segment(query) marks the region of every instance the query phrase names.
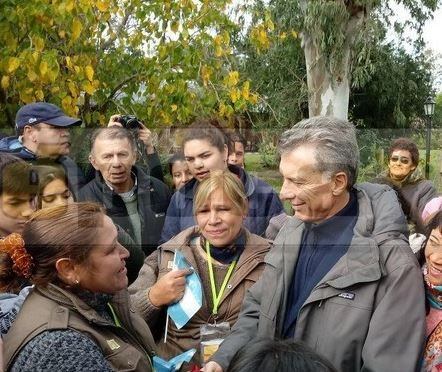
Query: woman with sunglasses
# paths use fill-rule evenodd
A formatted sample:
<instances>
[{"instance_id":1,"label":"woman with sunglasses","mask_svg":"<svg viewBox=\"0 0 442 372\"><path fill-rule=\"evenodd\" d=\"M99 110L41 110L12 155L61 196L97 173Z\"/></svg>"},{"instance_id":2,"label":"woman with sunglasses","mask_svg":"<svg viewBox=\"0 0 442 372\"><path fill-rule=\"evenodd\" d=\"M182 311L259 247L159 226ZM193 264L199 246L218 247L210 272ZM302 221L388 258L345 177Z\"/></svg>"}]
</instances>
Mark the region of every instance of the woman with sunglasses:
<instances>
[{"instance_id":1,"label":"woman with sunglasses","mask_svg":"<svg viewBox=\"0 0 442 372\"><path fill-rule=\"evenodd\" d=\"M411 227L411 232L422 233L425 231L424 224L421 217L425 205L432 199L437 196L437 192L432 183L424 178L418 167L419 159L419 152L415 143L409 139L405 138L397 138L391 144L389 150L389 159L388 170L382 174L380 178L377 179L373 182L390 184L397 192L405 214Z\"/></svg>"}]
</instances>

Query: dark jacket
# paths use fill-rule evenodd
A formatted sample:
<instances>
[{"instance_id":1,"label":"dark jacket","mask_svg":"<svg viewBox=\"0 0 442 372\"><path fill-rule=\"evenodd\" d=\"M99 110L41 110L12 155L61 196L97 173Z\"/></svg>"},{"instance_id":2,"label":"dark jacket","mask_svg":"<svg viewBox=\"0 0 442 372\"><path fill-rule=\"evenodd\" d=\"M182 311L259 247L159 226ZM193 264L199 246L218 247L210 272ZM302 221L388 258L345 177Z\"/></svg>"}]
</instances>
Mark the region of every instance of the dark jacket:
<instances>
[{"instance_id":1,"label":"dark jacket","mask_svg":"<svg viewBox=\"0 0 442 372\"><path fill-rule=\"evenodd\" d=\"M283 212L283 207L279 198L271 186L259 179L249 174L241 168L235 166L229 165L229 170L238 176L244 185L249 205L248 215L245 221L244 225L251 233L263 236L271 218ZM197 180L193 179L173 194L168 210L161 237L161 244L167 241L185 229L196 224L193 214L193 200L198 184Z\"/></svg>"},{"instance_id":2,"label":"dark jacket","mask_svg":"<svg viewBox=\"0 0 442 372\"><path fill-rule=\"evenodd\" d=\"M135 166L131 169L137 177L137 198L138 210L141 222L142 242L142 249L147 256L157 248L166 213L170 200L170 192L168 187L163 183L155 178L147 176L139 167ZM134 232L128 214L125 204L121 197L107 186L102 177L101 173L97 172L95 179L90 182L80 190L79 197L79 201L95 201L104 206L107 214L114 222L125 230L135 240Z\"/></svg>"},{"instance_id":3,"label":"dark jacket","mask_svg":"<svg viewBox=\"0 0 442 372\"><path fill-rule=\"evenodd\" d=\"M16 321L4 340L4 360L8 370L13 364L20 352L31 340L45 332L59 330L74 330L91 339L99 346L103 355L115 371L153 371L150 359L155 349L154 341L147 325L129 306L129 299L127 290L120 291L109 301L121 326L119 326L100 315L97 311L73 293L50 284L48 288L42 288L36 287L26 299ZM71 353L75 353L75 345L70 345Z\"/></svg>"},{"instance_id":4,"label":"dark jacket","mask_svg":"<svg viewBox=\"0 0 442 372\"><path fill-rule=\"evenodd\" d=\"M370 371L409 372L416 371L419 366L425 339L425 297L421 271L405 236L407 228L405 219L393 191L385 186L370 184L356 185L359 212L352 241L347 252L320 281L314 288L298 313L294 339L302 341L327 358L342 372ZM212 359L226 368L236 351L254 337L281 337L283 321L286 312L288 293L298 255L305 224L294 216L285 223L274 242L274 247L265 258L266 266L260 280L246 294L241 313L231 333Z\"/></svg>"},{"instance_id":5,"label":"dark jacket","mask_svg":"<svg viewBox=\"0 0 442 372\"><path fill-rule=\"evenodd\" d=\"M70 190L74 195L74 199L77 200L79 191L86 183L86 181L83 173L74 160L67 156L61 156L56 159L52 159L38 158L36 154L24 147L17 137L7 137L0 140L0 152L7 152L33 164L40 165L60 165L64 168L68 182L68 186Z\"/></svg>"},{"instance_id":6,"label":"dark jacket","mask_svg":"<svg viewBox=\"0 0 442 372\"><path fill-rule=\"evenodd\" d=\"M203 305L198 311L182 329L178 329L173 322L169 322L167 344L161 339L157 346L159 356L167 360L187 350L195 347L198 351L194 358L194 362L199 362L199 345L200 327L210 321L213 303L210 291L204 290L209 288L209 278L207 260L203 249L192 244L198 244L192 239L199 236L197 227L192 227L185 230L168 242L162 245L151 256L147 258L138 278L129 288L132 304L139 313L147 322L151 328L159 326L158 317L166 307L158 308L150 302L148 295L149 288L171 270L169 263L173 261L175 250L178 249L197 272L203 284ZM218 317L218 322L229 322L231 326L236 322L245 294L248 288L254 284L261 274L264 266L263 262L265 255L270 250L270 242L246 231L246 243L245 248L240 257L219 306ZM214 266L219 267L219 263Z\"/></svg>"}]
</instances>

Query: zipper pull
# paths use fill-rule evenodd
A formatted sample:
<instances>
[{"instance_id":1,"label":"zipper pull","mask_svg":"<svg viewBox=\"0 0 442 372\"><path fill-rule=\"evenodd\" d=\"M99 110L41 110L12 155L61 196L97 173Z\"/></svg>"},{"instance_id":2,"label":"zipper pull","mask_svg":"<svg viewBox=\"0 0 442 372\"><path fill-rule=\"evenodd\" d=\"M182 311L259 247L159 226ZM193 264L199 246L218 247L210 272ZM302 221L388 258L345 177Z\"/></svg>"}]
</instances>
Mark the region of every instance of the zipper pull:
<instances>
[{"instance_id":1,"label":"zipper pull","mask_svg":"<svg viewBox=\"0 0 442 372\"><path fill-rule=\"evenodd\" d=\"M322 306L323 300L321 300L318 306L320 308Z\"/></svg>"}]
</instances>

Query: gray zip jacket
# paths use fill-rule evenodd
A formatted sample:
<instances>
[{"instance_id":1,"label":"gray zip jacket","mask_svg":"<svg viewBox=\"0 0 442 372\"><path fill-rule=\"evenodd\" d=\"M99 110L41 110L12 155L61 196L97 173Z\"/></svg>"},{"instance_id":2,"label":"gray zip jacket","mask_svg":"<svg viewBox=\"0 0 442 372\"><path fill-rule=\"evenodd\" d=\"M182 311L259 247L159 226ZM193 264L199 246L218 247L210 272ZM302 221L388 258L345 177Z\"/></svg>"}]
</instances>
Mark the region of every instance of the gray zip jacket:
<instances>
[{"instance_id":1,"label":"gray zip jacket","mask_svg":"<svg viewBox=\"0 0 442 372\"><path fill-rule=\"evenodd\" d=\"M359 214L354 230L354 236L347 252L319 282L299 311L294 338L302 341L327 358L342 372L368 371L381 372L402 372L418 370L425 339L425 301L422 275L418 264L408 244L406 221L395 194L388 186L371 184L356 185ZM274 247L265 258L266 266L262 276L246 295L239 318L230 335L223 343L212 359L221 365L225 371L236 350L255 337L281 337L288 293L296 264L304 225L302 221L293 216L282 228L274 242Z\"/></svg>"}]
</instances>

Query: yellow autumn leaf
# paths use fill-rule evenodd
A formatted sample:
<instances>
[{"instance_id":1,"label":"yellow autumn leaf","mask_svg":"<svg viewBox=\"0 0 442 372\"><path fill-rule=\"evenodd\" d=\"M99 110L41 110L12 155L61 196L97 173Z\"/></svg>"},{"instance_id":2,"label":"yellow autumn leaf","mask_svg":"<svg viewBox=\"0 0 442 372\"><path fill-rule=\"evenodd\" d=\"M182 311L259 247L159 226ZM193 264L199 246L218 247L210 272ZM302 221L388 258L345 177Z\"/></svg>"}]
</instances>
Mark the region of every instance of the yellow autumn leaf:
<instances>
[{"instance_id":1,"label":"yellow autumn leaf","mask_svg":"<svg viewBox=\"0 0 442 372\"><path fill-rule=\"evenodd\" d=\"M75 18L72 23L72 41L73 41L77 40L80 35L81 32L83 27L82 24L78 18Z\"/></svg>"},{"instance_id":2,"label":"yellow autumn leaf","mask_svg":"<svg viewBox=\"0 0 442 372\"><path fill-rule=\"evenodd\" d=\"M178 106L174 104L172 105L171 106L171 111L173 112L177 111L178 107Z\"/></svg>"},{"instance_id":3,"label":"yellow autumn leaf","mask_svg":"<svg viewBox=\"0 0 442 372\"><path fill-rule=\"evenodd\" d=\"M33 91L32 88L27 88L29 89L20 90L19 92L20 100L27 104L28 103L30 103L34 101Z\"/></svg>"},{"instance_id":4,"label":"yellow autumn leaf","mask_svg":"<svg viewBox=\"0 0 442 372\"><path fill-rule=\"evenodd\" d=\"M93 86L88 80L87 82L82 85L82 89L87 93L90 95L93 95L96 89Z\"/></svg>"},{"instance_id":5,"label":"yellow autumn leaf","mask_svg":"<svg viewBox=\"0 0 442 372\"><path fill-rule=\"evenodd\" d=\"M34 94L38 101L43 101L44 99L44 94L42 90L36 90Z\"/></svg>"},{"instance_id":6,"label":"yellow autumn leaf","mask_svg":"<svg viewBox=\"0 0 442 372\"><path fill-rule=\"evenodd\" d=\"M204 66L201 67L201 77L203 81L204 86L207 86L207 84L211 77L211 71L210 67L204 65Z\"/></svg>"},{"instance_id":7,"label":"yellow autumn leaf","mask_svg":"<svg viewBox=\"0 0 442 372\"><path fill-rule=\"evenodd\" d=\"M64 30L60 30L58 33L59 37L62 39L64 39L66 35L66 32Z\"/></svg>"},{"instance_id":8,"label":"yellow autumn leaf","mask_svg":"<svg viewBox=\"0 0 442 372\"><path fill-rule=\"evenodd\" d=\"M37 63L38 60L40 56L40 53L36 51L35 50L32 54L32 58L35 63Z\"/></svg>"},{"instance_id":9,"label":"yellow autumn leaf","mask_svg":"<svg viewBox=\"0 0 442 372\"><path fill-rule=\"evenodd\" d=\"M6 89L8 88L10 83L10 79L9 76L3 75L1 81L1 85L2 89Z\"/></svg>"},{"instance_id":10,"label":"yellow autumn leaf","mask_svg":"<svg viewBox=\"0 0 442 372\"><path fill-rule=\"evenodd\" d=\"M36 51L37 51L41 52L44 48L45 44L44 40L40 37L38 36L36 36L31 39L33 39L33 43Z\"/></svg>"},{"instance_id":11,"label":"yellow autumn leaf","mask_svg":"<svg viewBox=\"0 0 442 372\"><path fill-rule=\"evenodd\" d=\"M70 57L68 56L65 57L66 65L69 69L72 69L73 67L73 65Z\"/></svg>"},{"instance_id":12,"label":"yellow autumn leaf","mask_svg":"<svg viewBox=\"0 0 442 372\"><path fill-rule=\"evenodd\" d=\"M109 6L109 2L107 1L102 0L98 0L96 3L96 7L97 7L99 11L104 12L106 12L108 10Z\"/></svg>"},{"instance_id":13,"label":"yellow autumn leaf","mask_svg":"<svg viewBox=\"0 0 442 372\"><path fill-rule=\"evenodd\" d=\"M36 74L34 70L29 70L27 74L27 78L28 76L29 81L33 82L37 80L38 79L38 75Z\"/></svg>"},{"instance_id":14,"label":"yellow autumn leaf","mask_svg":"<svg viewBox=\"0 0 442 372\"><path fill-rule=\"evenodd\" d=\"M162 111L160 111L160 115L164 124L167 125L171 124L171 122L172 122L170 117L166 112Z\"/></svg>"},{"instance_id":15,"label":"yellow autumn leaf","mask_svg":"<svg viewBox=\"0 0 442 372\"><path fill-rule=\"evenodd\" d=\"M218 45L216 45L215 49L215 53L214 53L216 57L220 57L223 56L223 50L222 46Z\"/></svg>"},{"instance_id":16,"label":"yellow autumn leaf","mask_svg":"<svg viewBox=\"0 0 442 372\"><path fill-rule=\"evenodd\" d=\"M69 83L68 81L68 88L70 92L73 97L77 97L78 95L78 90L76 84L74 82L70 81Z\"/></svg>"},{"instance_id":17,"label":"yellow autumn leaf","mask_svg":"<svg viewBox=\"0 0 442 372\"><path fill-rule=\"evenodd\" d=\"M237 71L232 71L228 73L227 80L226 82L229 87L233 87L237 85L239 81L239 72Z\"/></svg>"},{"instance_id":18,"label":"yellow autumn leaf","mask_svg":"<svg viewBox=\"0 0 442 372\"><path fill-rule=\"evenodd\" d=\"M223 117L225 115L226 111L226 107L224 103L222 101L219 105L219 107L218 112L221 117Z\"/></svg>"},{"instance_id":19,"label":"yellow autumn leaf","mask_svg":"<svg viewBox=\"0 0 442 372\"><path fill-rule=\"evenodd\" d=\"M70 0L66 1L65 9L67 12L71 12L74 8L75 4L74 0Z\"/></svg>"},{"instance_id":20,"label":"yellow autumn leaf","mask_svg":"<svg viewBox=\"0 0 442 372\"><path fill-rule=\"evenodd\" d=\"M56 78L57 79L59 72L58 68L55 68L48 70L47 75L48 79L49 77L50 82L55 82Z\"/></svg>"},{"instance_id":21,"label":"yellow autumn leaf","mask_svg":"<svg viewBox=\"0 0 442 372\"><path fill-rule=\"evenodd\" d=\"M93 81L94 71L93 67L89 65L85 67L85 74L89 81L91 82Z\"/></svg>"},{"instance_id":22,"label":"yellow autumn leaf","mask_svg":"<svg viewBox=\"0 0 442 372\"><path fill-rule=\"evenodd\" d=\"M248 100L251 104L255 104L257 103L259 98L257 94L253 93L254 94L250 94L250 96Z\"/></svg>"},{"instance_id":23,"label":"yellow autumn leaf","mask_svg":"<svg viewBox=\"0 0 442 372\"><path fill-rule=\"evenodd\" d=\"M287 33L285 32L281 32L283 33L280 33L279 37L281 40L285 40L287 37Z\"/></svg>"},{"instance_id":24,"label":"yellow autumn leaf","mask_svg":"<svg viewBox=\"0 0 442 372\"><path fill-rule=\"evenodd\" d=\"M246 100L248 100L250 95L250 83L249 81L245 81L243 85L241 95L242 93L242 97Z\"/></svg>"},{"instance_id":25,"label":"yellow autumn leaf","mask_svg":"<svg viewBox=\"0 0 442 372\"><path fill-rule=\"evenodd\" d=\"M39 69L40 75L43 76L47 73L48 67L48 66L47 62L43 61L40 64Z\"/></svg>"},{"instance_id":26,"label":"yellow autumn leaf","mask_svg":"<svg viewBox=\"0 0 442 372\"><path fill-rule=\"evenodd\" d=\"M71 109L72 99L70 96L67 96L63 98L61 104L62 104L62 108L66 111L69 111Z\"/></svg>"},{"instance_id":27,"label":"yellow autumn leaf","mask_svg":"<svg viewBox=\"0 0 442 372\"><path fill-rule=\"evenodd\" d=\"M7 72L10 73L14 72L19 66L20 65L20 61L18 58L14 57L10 57L8 61L7 68Z\"/></svg>"},{"instance_id":28,"label":"yellow autumn leaf","mask_svg":"<svg viewBox=\"0 0 442 372\"><path fill-rule=\"evenodd\" d=\"M223 41L223 37L220 35L216 35L214 38L214 42L216 46L217 46L221 45Z\"/></svg>"},{"instance_id":29,"label":"yellow autumn leaf","mask_svg":"<svg viewBox=\"0 0 442 372\"><path fill-rule=\"evenodd\" d=\"M236 88L232 88L229 93L231 101L234 103L240 98L240 93L238 89Z\"/></svg>"},{"instance_id":30,"label":"yellow autumn leaf","mask_svg":"<svg viewBox=\"0 0 442 372\"><path fill-rule=\"evenodd\" d=\"M58 93L60 91L60 87L56 86L52 86L54 87L51 87L51 93L54 94Z\"/></svg>"},{"instance_id":31,"label":"yellow autumn leaf","mask_svg":"<svg viewBox=\"0 0 442 372\"><path fill-rule=\"evenodd\" d=\"M292 31L291 33L293 38L297 38L298 37L298 33L296 31Z\"/></svg>"},{"instance_id":32,"label":"yellow autumn leaf","mask_svg":"<svg viewBox=\"0 0 442 372\"><path fill-rule=\"evenodd\" d=\"M100 81L98 80L94 80L92 81L92 85L95 89L99 89L98 88L100 84Z\"/></svg>"},{"instance_id":33,"label":"yellow autumn leaf","mask_svg":"<svg viewBox=\"0 0 442 372\"><path fill-rule=\"evenodd\" d=\"M264 29L260 29L257 36L257 40L258 40L262 47L266 48L268 47L270 43L268 38L267 33Z\"/></svg>"},{"instance_id":34,"label":"yellow autumn leaf","mask_svg":"<svg viewBox=\"0 0 442 372\"><path fill-rule=\"evenodd\" d=\"M99 121L102 126L106 123L107 123L106 116L102 114L100 114L99 117Z\"/></svg>"}]
</instances>

